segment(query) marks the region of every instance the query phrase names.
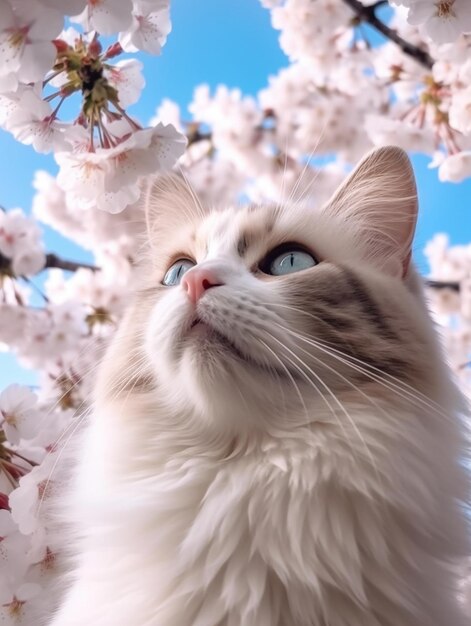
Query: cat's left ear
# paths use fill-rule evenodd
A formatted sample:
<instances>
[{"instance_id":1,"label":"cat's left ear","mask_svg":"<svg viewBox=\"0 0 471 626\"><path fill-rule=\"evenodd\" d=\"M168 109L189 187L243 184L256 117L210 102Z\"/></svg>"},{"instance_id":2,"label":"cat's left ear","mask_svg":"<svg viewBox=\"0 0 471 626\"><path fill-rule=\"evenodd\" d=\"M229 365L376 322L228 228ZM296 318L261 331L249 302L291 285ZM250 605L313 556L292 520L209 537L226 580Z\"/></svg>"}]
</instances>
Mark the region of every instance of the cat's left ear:
<instances>
[{"instance_id":1,"label":"cat's left ear","mask_svg":"<svg viewBox=\"0 0 471 626\"><path fill-rule=\"evenodd\" d=\"M192 223L202 216L203 210L201 203L187 180L182 176L171 173L161 175L147 182L147 188L144 193L145 203L145 212L148 235L152 241L164 241L182 230L184 226Z\"/></svg>"},{"instance_id":2,"label":"cat's left ear","mask_svg":"<svg viewBox=\"0 0 471 626\"><path fill-rule=\"evenodd\" d=\"M325 207L326 212L337 216L353 228L367 251L368 257L378 267L387 273L399 277L405 277L411 260L411 247L416 225L418 206L415 179L410 161L406 153L398 147L389 146L376 149L367 154L334 195Z\"/></svg>"}]
</instances>

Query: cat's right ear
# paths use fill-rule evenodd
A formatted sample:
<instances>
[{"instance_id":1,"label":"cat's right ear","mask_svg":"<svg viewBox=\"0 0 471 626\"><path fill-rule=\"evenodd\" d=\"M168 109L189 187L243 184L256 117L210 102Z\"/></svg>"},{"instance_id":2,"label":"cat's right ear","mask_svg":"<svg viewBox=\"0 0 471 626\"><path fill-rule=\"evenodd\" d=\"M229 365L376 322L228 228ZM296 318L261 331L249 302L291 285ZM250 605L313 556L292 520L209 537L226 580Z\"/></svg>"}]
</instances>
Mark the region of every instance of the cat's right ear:
<instances>
[{"instance_id":1,"label":"cat's right ear","mask_svg":"<svg viewBox=\"0 0 471 626\"><path fill-rule=\"evenodd\" d=\"M411 258L411 249L417 218L417 192L413 170L407 154L401 149L395 146L384 146L373 150L365 156L336 192L325 207L326 213L333 216L340 217L343 223L351 227L351 231L365 248L369 260L388 274L404 278L407 274Z\"/></svg>"},{"instance_id":2,"label":"cat's right ear","mask_svg":"<svg viewBox=\"0 0 471 626\"><path fill-rule=\"evenodd\" d=\"M148 235L151 242L165 241L170 236L181 231L182 227L193 223L203 216L203 208L198 198L187 180L182 176L172 173L161 175L147 182L147 189L145 193L145 215Z\"/></svg>"}]
</instances>

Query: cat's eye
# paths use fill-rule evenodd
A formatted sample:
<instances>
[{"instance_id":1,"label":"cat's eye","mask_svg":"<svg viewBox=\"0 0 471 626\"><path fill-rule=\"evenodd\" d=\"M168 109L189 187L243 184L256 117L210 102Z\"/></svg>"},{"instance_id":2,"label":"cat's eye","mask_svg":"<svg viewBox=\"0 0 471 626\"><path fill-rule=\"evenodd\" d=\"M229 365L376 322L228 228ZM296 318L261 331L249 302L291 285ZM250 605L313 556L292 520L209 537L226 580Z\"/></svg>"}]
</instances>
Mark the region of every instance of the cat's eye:
<instances>
[{"instance_id":1,"label":"cat's eye","mask_svg":"<svg viewBox=\"0 0 471 626\"><path fill-rule=\"evenodd\" d=\"M173 286L179 284L184 274L190 269L195 266L195 262L189 259L179 259L173 263L167 271L162 282L165 286Z\"/></svg>"},{"instance_id":2,"label":"cat's eye","mask_svg":"<svg viewBox=\"0 0 471 626\"><path fill-rule=\"evenodd\" d=\"M266 256L259 266L264 273L275 276L280 276L301 271L315 266L319 263L312 254L297 244L286 244L276 248Z\"/></svg>"}]
</instances>

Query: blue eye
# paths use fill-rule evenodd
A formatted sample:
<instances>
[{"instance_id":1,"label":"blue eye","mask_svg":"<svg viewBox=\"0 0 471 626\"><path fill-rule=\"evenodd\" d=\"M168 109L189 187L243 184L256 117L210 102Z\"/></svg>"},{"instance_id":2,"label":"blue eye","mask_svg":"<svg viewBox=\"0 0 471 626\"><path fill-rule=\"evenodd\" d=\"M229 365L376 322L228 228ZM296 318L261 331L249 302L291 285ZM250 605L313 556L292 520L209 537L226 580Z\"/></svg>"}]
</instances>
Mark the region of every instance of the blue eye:
<instances>
[{"instance_id":1,"label":"blue eye","mask_svg":"<svg viewBox=\"0 0 471 626\"><path fill-rule=\"evenodd\" d=\"M188 259L179 259L168 269L162 281L164 285L171 286L177 285L180 283L181 279L186 272L190 269L195 266L194 262Z\"/></svg>"},{"instance_id":2,"label":"blue eye","mask_svg":"<svg viewBox=\"0 0 471 626\"><path fill-rule=\"evenodd\" d=\"M270 254L268 260L261 269L266 273L275 276L280 276L285 275L314 267L318 264L317 260L309 253L302 250L285 248L284 251L276 255Z\"/></svg>"}]
</instances>

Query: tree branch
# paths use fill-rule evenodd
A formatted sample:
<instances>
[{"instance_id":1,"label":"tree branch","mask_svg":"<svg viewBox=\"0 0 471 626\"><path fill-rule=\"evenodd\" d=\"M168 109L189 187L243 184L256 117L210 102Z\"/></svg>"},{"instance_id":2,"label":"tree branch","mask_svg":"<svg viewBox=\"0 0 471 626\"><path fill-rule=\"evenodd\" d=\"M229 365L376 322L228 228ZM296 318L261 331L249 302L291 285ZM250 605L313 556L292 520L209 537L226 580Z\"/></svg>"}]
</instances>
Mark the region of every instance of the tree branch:
<instances>
[{"instance_id":1,"label":"tree branch","mask_svg":"<svg viewBox=\"0 0 471 626\"><path fill-rule=\"evenodd\" d=\"M46 255L46 264L44 269L57 268L67 271L73 272L81 268L89 269L96 272L99 268L96 266L86 263L76 262L63 259L55 254L50 253Z\"/></svg>"},{"instance_id":2,"label":"tree branch","mask_svg":"<svg viewBox=\"0 0 471 626\"><path fill-rule=\"evenodd\" d=\"M89 269L96 272L99 268L91 264L71 261L64 259L53 253L48 253L46 256L46 263L43 269L58 268L67 271L73 272L81 268ZM11 266L11 259L0 253L0 275L3 274L15 277Z\"/></svg>"},{"instance_id":3,"label":"tree branch","mask_svg":"<svg viewBox=\"0 0 471 626\"><path fill-rule=\"evenodd\" d=\"M375 11L379 7L386 3L381 0L370 6L365 6L358 0L343 0L343 2L351 8L360 22L365 22L369 24L388 39L398 45L404 53L415 60L428 70L432 69L434 61L430 55L424 50L406 41L393 29L388 26L377 17Z\"/></svg>"},{"instance_id":4,"label":"tree branch","mask_svg":"<svg viewBox=\"0 0 471 626\"><path fill-rule=\"evenodd\" d=\"M425 285L430 288L440 290L444 289L448 289L454 291L458 293L460 292L460 283L453 281L438 281L428 279L430 280L425 280Z\"/></svg>"}]
</instances>

